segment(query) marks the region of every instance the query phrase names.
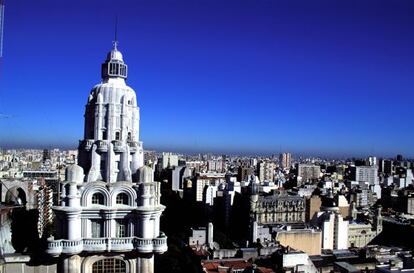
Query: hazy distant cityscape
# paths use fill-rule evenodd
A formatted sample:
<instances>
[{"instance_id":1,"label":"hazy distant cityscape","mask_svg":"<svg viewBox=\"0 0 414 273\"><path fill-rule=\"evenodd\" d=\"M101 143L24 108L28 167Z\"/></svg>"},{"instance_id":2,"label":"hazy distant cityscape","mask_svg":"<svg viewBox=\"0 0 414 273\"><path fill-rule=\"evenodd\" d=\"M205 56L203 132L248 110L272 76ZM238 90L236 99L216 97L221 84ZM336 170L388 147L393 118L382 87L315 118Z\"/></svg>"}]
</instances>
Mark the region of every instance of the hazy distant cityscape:
<instances>
[{"instance_id":1,"label":"hazy distant cityscape","mask_svg":"<svg viewBox=\"0 0 414 273\"><path fill-rule=\"evenodd\" d=\"M335 160L326 160L318 158L296 158L287 152L267 157L255 157L206 154L186 155L166 152L144 151L144 164L153 170L154 181L161 181L161 202L166 208L161 219L161 228L170 239L167 252L155 257L154 272L171 272L170 265L174 264L174 272L218 272L230 269L237 272L250 272L254 267L255 272L275 272L301 269L305 272L356 270L387 272L405 270L410 261L414 243L412 239L414 215L413 161L398 155L394 158L377 158L373 156L361 159ZM38 264L35 268L46 268L50 271L57 270L59 266L45 265L48 255L32 255L42 240L48 240L54 229L50 226L55 222L54 205L66 200L59 185L66 182L72 166L77 166L78 151L53 149L35 150L2 150L0 157L0 177L2 184L2 251L4 258L3 270L15 270L35 257ZM7 215L14 208L13 221L22 221L17 215L29 219L30 212L37 212L30 217L33 230L29 234L27 229L7 232L7 227L13 227ZM49 242L45 252L53 256L74 251L64 247L56 248L56 243ZM127 226L121 229L118 223L115 231L121 239L132 233ZM186 257L191 263L178 262L178 256ZM34 270L32 264L25 270Z\"/></svg>"}]
</instances>

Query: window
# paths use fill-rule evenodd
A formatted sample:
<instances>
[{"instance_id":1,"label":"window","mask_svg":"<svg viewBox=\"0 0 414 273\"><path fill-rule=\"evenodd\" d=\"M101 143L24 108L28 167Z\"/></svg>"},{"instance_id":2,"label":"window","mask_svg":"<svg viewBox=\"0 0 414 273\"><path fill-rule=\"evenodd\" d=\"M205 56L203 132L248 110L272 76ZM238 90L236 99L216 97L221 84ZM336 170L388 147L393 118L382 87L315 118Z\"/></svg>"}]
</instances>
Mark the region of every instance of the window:
<instances>
[{"instance_id":1,"label":"window","mask_svg":"<svg viewBox=\"0 0 414 273\"><path fill-rule=\"evenodd\" d=\"M92 238L98 238L103 237L103 224L101 220L91 220L91 234Z\"/></svg>"},{"instance_id":2,"label":"window","mask_svg":"<svg viewBox=\"0 0 414 273\"><path fill-rule=\"evenodd\" d=\"M121 193L117 195L116 200L116 204L123 204L128 205L129 203L129 198L127 194L125 193Z\"/></svg>"},{"instance_id":3,"label":"window","mask_svg":"<svg viewBox=\"0 0 414 273\"><path fill-rule=\"evenodd\" d=\"M116 132L115 135L115 140L120 140L120 132Z\"/></svg>"},{"instance_id":4,"label":"window","mask_svg":"<svg viewBox=\"0 0 414 273\"><path fill-rule=\"evenodd\" d=\"M97 204L104 205L104 197L102 193L94 193L92 196L92 204Z\"/></svg>"},{"instance_id":5,"label":"window","mask_svg":"<svg viewBox=\"0 0 414 273\"><path fill-rule=\"evenodd\" d=\"M116 237L126 237L127 235L127 225L125 220L121 219L117 220L116 221Z\"/></svg>"},{"instance_id":6,"label":"window","mask_svg":"<svg viewBox=\"0 0 414 273\"><path fill-rule=\"evenodd\" d=\"M108 258L108 259L99 260L92 265L92 273L127 273L126 264L125 262L119 259L112 258Z\"/></svg>"},{"instance_id":7,"label":"window","mask_svg":"<svg viewBox=\"0 0 414 273\"><path fill-rule=\"evenodd\" d=\"M127 140L130 141L132 140L132 136L131 132L128 132Z\"/></svg>"},{"instance_id":8,"label":"window","mask_svg":"<svg viewBox=\"0 0 414 273\"><path fill-rule=\"evenodd\" d=\"M114 63L110 63L110 73L109 73L111 76L116 75L116 71L117 73L116 68L116 64Z\"/></svg>"},{"instance_id":9,"label":"window","mask_svg":"<svg viewBox=\"0 0 414 273\"><path fill-rule=\"evenodd\" d=\"M102 135L102 139L105 140L107 139L107 131L105 130L103 130Z\"/></svg>"}]
</instances>

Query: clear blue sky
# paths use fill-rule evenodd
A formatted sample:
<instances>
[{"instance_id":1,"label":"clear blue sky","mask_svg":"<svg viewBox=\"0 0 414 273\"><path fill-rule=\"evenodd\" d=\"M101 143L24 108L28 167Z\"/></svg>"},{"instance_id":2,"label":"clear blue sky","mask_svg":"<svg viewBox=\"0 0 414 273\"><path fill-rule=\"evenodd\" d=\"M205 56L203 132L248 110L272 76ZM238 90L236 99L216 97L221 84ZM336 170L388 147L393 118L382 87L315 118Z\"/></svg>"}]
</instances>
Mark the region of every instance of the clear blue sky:
<instances>
[{"instance_id":1,"label":"clear blue sky","mask_svg":"<svg viewBox=\"0 0 414 273\"><path fill-rule=\"evenodd\" d=\"M91 87L100 81L100 66L112 44L115 16L119 17L119 46L129 67L128 84L136 90L141 111L141 136L145 147L159 150L261 153L277 153L281 150L304 154L325 155L396 155L414 156L414 1L346 0L304 1L182 0L113 1L97 0L38 0L6 0L4 55L0 65L0 113L12 116L8 118L0 117L0 147L76 147L83 134L84 106Z\"/></svg>"}]
</instances>

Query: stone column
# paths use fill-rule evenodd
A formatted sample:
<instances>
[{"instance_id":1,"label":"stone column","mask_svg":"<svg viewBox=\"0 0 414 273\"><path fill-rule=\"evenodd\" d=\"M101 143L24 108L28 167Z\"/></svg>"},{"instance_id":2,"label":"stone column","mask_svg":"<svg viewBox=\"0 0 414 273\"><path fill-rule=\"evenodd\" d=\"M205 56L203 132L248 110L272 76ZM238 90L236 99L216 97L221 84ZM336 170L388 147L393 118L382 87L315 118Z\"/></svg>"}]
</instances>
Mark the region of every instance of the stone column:
<instances>
[{"instance_id":1,"label":"stone column","mask_svg":"<svg viewBox=\"0 0 414 273\"><path fill-rule=\"evenodd\" d=\"M80 256L76 255L68 257L59 260L57 267L58 271L58 272L65 273L81 273L81 260Z\"/></svg>"},{"instance_id":2,"label":"stone column","mask_svg":"<svg viewBox=\"0 0 414 273\"><path fill-rule=\"evenodd\" d=\"M146 215L142 215L140 221L141 228L141 232L140 237L143 238L153 238L153 227L151 219L151 215L147 214Z\"/></svg>"},{"instance_id":3,"label":"stone column","mask_svg":"<svg viewBox=\"0 0 414 273\"><path fill-rule=\"evenodd\" d=\"M70 207L80 207L80 195L79 195L77 190L77 186L75 182L69 182L69 192L67 196L68 202L67 206L68 205Z\"/></svg>"},{"instance_id":4,"label":"stone column","mask_svg":"<svg viewBox=\"0 0 414 273\"><path fill-rule=\"evenodd\" d=\"M156 213L154 220L154 236L155 238L159 236L160 232L160 219L161 213Z\"/></svg>"},{"instance_id":5,"label":"stone column","mask_svg":"<svg viewBox=\"0 0 414 273\"><path fill-rule=\"evenodd\" d=\"M152 256L148 258L147 257L137 258L137 273L153 273L154 271L154 257Z\"/></svg>"},{"instance_id":6,"label":"stone column","mask_svg":"<svg viewBox=\"0 0 414 273\"><path fill-rule=\"evenodd\" d=\"M106 212L103 218L104 218L104 236L102 237L111 237L112 233L112 220L113 222L112 215L108 212Z\"/></svg>"},{"instance_id":7,"label":"stone column","mask_svg":"<svg viewBox=\"0 0 414 273\"><path fill-rule=\"evenodd\" d=\"M68 231L67 238L69 240L76 240L81 238L81 227L80 210L74 210L67 213L67 220L68 224L67 233Z\"/></svg>"}]
</instances>

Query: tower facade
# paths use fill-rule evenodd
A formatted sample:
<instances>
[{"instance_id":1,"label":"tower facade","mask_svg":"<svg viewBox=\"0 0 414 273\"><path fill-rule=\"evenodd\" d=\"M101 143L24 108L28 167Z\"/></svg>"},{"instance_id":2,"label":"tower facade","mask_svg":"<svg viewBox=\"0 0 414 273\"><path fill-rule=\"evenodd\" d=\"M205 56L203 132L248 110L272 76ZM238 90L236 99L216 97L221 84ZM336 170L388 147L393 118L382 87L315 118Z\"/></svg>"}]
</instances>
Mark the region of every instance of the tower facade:
<instances>
[{"instance_id":1,"label":"tower facade","mask_svg":"<svg viewBox=\"0 0 414 273\"><path fill-rule=\"evenodd\" d=\"M79 164L84 170L86 174L86 181L104 181L110 183L118 181L132 181L132 177L143 164L143 153L142 142L139 141L139 108L137 104L136 94L133 89L126 85L126 81L128 69L126 64L124 63L122 53L117 49L116 42L114 47L108 54L106 60L102 65L102 82L93 87L89 95L85 111L85 115L84 140L80 141L79 150Z\"/></svg>"},{"instance_id":2,"label":"tower facade","mask_svg":"<svg viewBox=\"0 0 414 273\"><path fill-rule=\"evenodd\" d=\"M143 165L143 151L142 144L139 140L139 108L134 90L126 85L127 67L115 43L114 47L108 54L102 68L102 82L93 88L88 98L85 113L85 126L84 139L80 141L78 165L71 165L66 170L66 180L60 184L60 203L53 208L55 215L55 234L48 239L47 253L59 259L58 271L66 273L141 272L154 272L154 255L167 251L167 238L160 230L160 217L165 207L160 204L160 183L154 181L152 168Z\"/></svg>"}]
</instances>

